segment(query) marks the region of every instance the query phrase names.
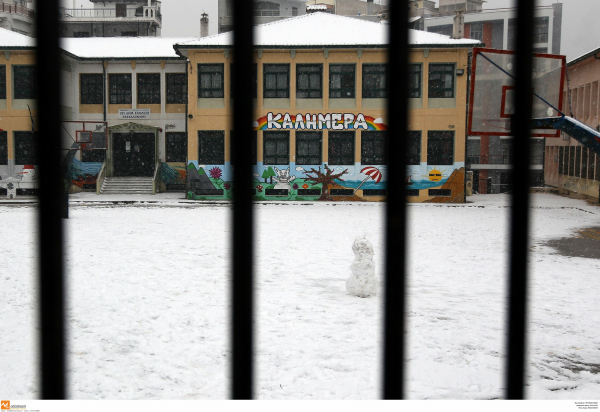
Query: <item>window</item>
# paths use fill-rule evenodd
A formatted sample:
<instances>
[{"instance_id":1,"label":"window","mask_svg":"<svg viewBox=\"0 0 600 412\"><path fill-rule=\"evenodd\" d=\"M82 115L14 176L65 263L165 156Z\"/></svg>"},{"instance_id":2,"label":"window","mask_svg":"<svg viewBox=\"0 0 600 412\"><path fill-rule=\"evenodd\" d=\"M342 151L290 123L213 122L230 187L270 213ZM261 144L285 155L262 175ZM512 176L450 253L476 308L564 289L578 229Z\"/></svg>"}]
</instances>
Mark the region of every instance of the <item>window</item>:
<instances>
[{"instance_id":1,"label":"window","mask_svg":"<svg viewBox=\"0 0 600 412\"><path fill-rule=\"evenodd\" d=\"M126 17L127 15L127 5L125 4L116 4L116 17Z\"/></svg>"},{"instance_id":2,"label":"window","mask_svg":"<svg viewBox=\"0 0 600 412\"><path fill-rule=\"evenodd\" d=\"M138 33L135 31L122 31L121 34L122 37L138 37Z\"/></svg>"},{"instance_id":3,"label":"window","mask_svg":"<svg viewBox=\"0 0 600 412\"><path fill-rule=\"evenodd\" d=\"M543 165L544 163L545 139L532 139L531 152L531 165Z\"/></svg>"},{"instance_id":4,"label":"window","mask_svg":"<svg viewBox=\"0 0 600 412\"><path fill-rule=\"evenodd\" d=\"M289 98L290 68L289 64L264 64L264 98Z\"/></svg>"},{"instance_id":5,"label":"window","mask_svg":"<svg viewBox=\"0 0 600 412\"><path fill-rule=\"evenodd\" d=\"M105 161L105 150L82 150L81 155L81 161L84 162L92 162L101 163Z\"/></svg>"},{"instance_id":6,"label":"window","mask_svg":"<svg viewBox=\"0 0 600 412\"><path fill-rule=\"evenodd\" d=\"M422 98L422 88L421 84L422 74L422 68L421 64L409 64L409 98Z\"/></svg>"},{"instance_id":7,"label":"window","mask_svg":"<svg viewBox=\"0 0 600 412\"><path fill-rule=\"evenodd\" d=\"M137 97L138 101L138 104L161 104L161 95L160 74L156 73L149 74L146 73L142 74L137 74L137 88L138 93Z\"/></svg>"},{"instance_id":8,"label":"window","mask_svg":"<svg viewBox=\"0 0 600 412\"><path fill-rule=\"evenodd\" d=\"M355 165L355 132L351 131L345 132L335 132L329 131L328 148L328 160L330 165Z\"/></svg>"},{"instance_id":9,"label":"window","mask_svg":"<svg viewBox=\"0 0 600 412\"><path fill-rule=\"evenodd\" d=\"M103 104L104 91L103 84L103 74L80 74L81 100L81 104Z\"/></svg>"},{"instance_id":10,"label":"window","mask_svg":"<svg viewBox=\"0 0 600 412\"><path fill-rule=\"evenodd\" d=\"M265 131L263 134L263 164L268 165L289 165L289 131L281 132L269 132Z\"/></svg>"},{"instance_id":11,"label":"window","mask_svg":"<svg viewBox=\"0 0 600 412\"><path fill-rule=\"evenodd\" d=\"M429 64L429 98L454 98L454 64Z\"/></svg>"},{"instance_id":12,"label":"window","mask_svg":"<svg viewBox=\"0 0 600 412\"><path fill-rule=\"evenodd\" d=\"M581 177L585 179L587 179L588 165L588 151L589 151L587 147L583 147L582 149L581 166Z\"/></svg>"},{"instance_id":13,"label":"window","mask_svg":"<svg viewBox=\"0 0 600 412\"><path fill-rule=\"evenodd\" d=\"M575 176L575 147L571 146L569 147L568 148L569 152L568 175L571 176Z\"/></svg>"},{"instance_id":14,"label":"window","mask_svg":"<svg viewBox=\"0 0 600 412\"><path fill-rule=\"evenodd\" d=\"M224 98L224 64L198 64L198 74L199 78L198 85L198 98Z\"/></svg>"},{"instance_id":15,"label":"window","mask_svg":"<svg viewBox=\"0 0 600 412\"><path fill-rule=\"evenodd\" d=\"M407 165L420 165L421 157L421 135L422 135L421 131L408 131L408 146L406 162Z\"/></svg>"},{"instance_id":16,"label":"window","mask_svg":"<svg viewBox=\"0 0 600 412\"><path fill-rule=\"evenodd\" d=\"M0 165L8 165L8 149L7 132L5 131L0 131Z\"/></svg>"},{"instance_id":17,"label":"window","mask_svg":"<svg viewBox=\"0 0 600 412\"><path fill-rule=\"evenodd\" d=\"M562 146L560 147L559 148L559 157L558 174L560 175L564 175L564 170L565 160L566 160L564 156L565 149L566 148Z\"/></svg>"},{"instance_id":18,"label":"window","mask_svg":"<svg viewBox=\"0 0 600 412\"><path fill-rule=\"evenodd\" d=\"M329 98L355 98L356 70L356 66L352 64L337 64L329 66L330 76L330 89Z\"/></svg>"},{"instance_id":19,"label":"window","mask_svg":"<svg viewBox=\"0 0 600 412\"><path fill-rule=\"evenodd\" d=\"M470 37L471 39L475 39L481 41L483 41L483 23L471 23L470 26Z\"/></svg>"},{"instance_id":20,"label":"window","mask_svg":"<svg viewBox=\"0 0 600 412\"><path fill-rule=\"evenodd\" d=\"M575 165L574 176L577 177L581 177L581 165L582 147L578 145L575 149Z\"/></svg>"},{"instance_id":21,"label":"window","mask_svg":"<svg viewBox=\"0 0 600 412\"><path fill-rule=\"evenodd\" d=\"M535 17L534 20L534 38L533 43L548 43L549 23L549 17Z\"/></svg>"},{"instance_id":22,"label":"window","mask_svg":"<svg viewBox=\"0 0 600 412\"><path fill-rule=\"evenodd\" d=\"M253 134L252 159L253 160L252 164L256 165L257 163L257 150L258 132L254 130ZM234 163L234 151L233 153L234 145L234 132L232 129L230 132L230 162L232 166Z\"/></svg>"},{"instance_id":23,"label":"window","mask_svg":"<svg viewBox=\"0 0 600 412\"><path fill-rule=\"evenodd\" d=\"M183 104L187 103L187 74L183 73L167 73L166 76L166 94L167 92L166 101L167 104Z\"/></svg>"},{"instance_id":24,"label":"window","mask_svg":"<svg viewBox=\"0 0 600 412\"><path fill-rule=\"evenodd\" d=\"M199 164L210 165L222 165L225 163L224 148L224 131L199 131L198 134L199 138L198 147L199 152L198 157Z\"/></svg>"},{"instance_id":25,"label":"window","mask_svg":"<svg viewBox=\"0 0 600 412\"><path fill-rule=\"evenodd\" d=\"M595 165L596 157L600 157L592 151L589 151L588 162L588 174L587 172L588 179L593 180L595 175Z\"/></svg>"},{"instance_id":26,"label":"window","mask_svg":"<svg viewBox=\"0 0 600 412\"><path fill-rule=\"evenodd\" d=\"M301 165L320 165L322 162L322 132L302 132L296 132L296 164Z\"/></svg>"},{"instance_id":27,"label":"window","mask_svg":"<svg viewBox=\"0 0 600 412\"><path fill-rule=\"evenodd\" d=\"M480 164L480 151L481 141L479 140L467 139L467 165L476 164Z\"/></svg>"},{"instance_id":28,"label":"window","mask_svg":"<svg viewBox=\"0 0 600 412\"><path fill-rule=\"evenodd\" d=\"M298 16L298 8L296 7L292 7L292 16Z\"/></svg>"},{"instance_id":29,"label":"window","mask_svg":"<svg viewBox=\"0 0 600 412\"><path fill-rule=\"evenodd\" d=\"M77 32L74 32L74 37L77 38L82 38L91 37L90 32L86 32L81 31Z\"/></svg>"},{"instance_id":30,"label":"window","mask_svg":"<svg viewBox=\"0 0 600 412\"><path fill-rule=\"evenodd\" d=\"M322 64L297 64L296 69L297 88L296 93L296 97L300 99L322 98L322 74L323 68Z\"/></svg>"},{"instance_id":31,"label":"window","mask_svg":"<svg viewBox=\"0 0 600 412\"><path fill-rule=\"evenodd\" d=\"M109 104L132 104L132 83L131 74L109 74Z\"/></svg>"},{"instance_id":32,"label":"window","mask_svg":"<svg viewBox=\"0 0 600 412\"><path fill-rule=\"evenodd\" d=\"M508 20L507 41L507 45L509 50L514 50L516 45L516 38L517 22L516 18L512 18Z\"/></svg>"},{"instance_id":33,"label":"window","mask_svg":"<svg viewBox=\"0 0 600 412\"><path fill-rule=\"evenodd\" d=\"M383 165L387 163L386 150L386 132L363 131L361 138L362 141L361 146L361 162L364 166L368 164L375 165Z\"/></svg>"},{"instance_id":34,"label":"window","mask_svg":"<svg viewBox=\"0 0 600 412\"><path fill-rule=\"evenodd\" d=\"M453 165L454 143L454 132L448 131L428 131L427 158L427 163L430 165Z\"/></svg>"},{"instance_id":35,"label":"window","mask_svg":"<svg viewBox=\"0 0 600 412\"><path fill-rule=\"evenodd\" d=\"M253 98L257 98L257 64L255 64L257 63L253 64L253 78L254 80L252 85L253 87ZM234 64L230 64L230 95L232 99L234 96Z\"/></svg>"},{"instance_id":36,"label":"window","mask_svg":"<svg viewBox=\"0 0 600 412\"><path fill-rule=\"evenodd\" d=\"M166 162L186 162L187 158L187 137L186 133L182 132L167 132L165 135L166 140L165 144L166 154Z\"/></svg>"},{"instance_id":37,"label":"window","mask_svg":"<svg viewBox=\"0 0 600 412\"><path fill-rule=\"evenodd\" d=\"M33 165L37 164L36 149L35 145L34 136L32 132L22 131L15 131L13 133L15 148L15 165Z\"/></svg>"},{"instance_id":38,"label":"window","mask_svg":"<svg viewBox=\"0 0 600 412\"><path fill-rule=\"evenodd\" d=\"M0 65L0 99L6 99L6 66L2 65Z\"/></svg>"},{"instance_id":39,"label":"window","mask_svg":"<svg viewBox=\"0 0 600 412\"><path fill-rule=\"evenodd\" d=\"M13 66L14 82L14 99L35 99L37 86L36 83L35 70L35 66Z\"/></svg>"},{"instance_id":40,"label":"window","mask_svg":"<svg viewBox=\"0 0 600 412\"><path fill-rule=\"evenodd\" d=\"M386 66L383 64L363 64L363 81L362 92L363 98L387 98Z\"/></svg>"}]
</instances>

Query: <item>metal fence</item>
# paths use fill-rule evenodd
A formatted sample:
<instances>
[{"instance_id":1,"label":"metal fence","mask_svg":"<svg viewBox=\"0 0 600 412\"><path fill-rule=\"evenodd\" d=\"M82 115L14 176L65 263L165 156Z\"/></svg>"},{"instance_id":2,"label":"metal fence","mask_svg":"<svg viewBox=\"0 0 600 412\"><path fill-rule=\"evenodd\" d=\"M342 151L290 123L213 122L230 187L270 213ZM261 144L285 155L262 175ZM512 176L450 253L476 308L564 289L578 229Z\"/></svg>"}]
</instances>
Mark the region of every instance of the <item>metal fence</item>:
<instances>
[{"instance_id":1,"label":"metal fence","mask_svg":"<svg viewBox=\"0 0 600 412\"><path fill-rule=\"evenodd\" d=\"M39 223L39 260L41 380L41 395L43 399L66 399L64 284L63 249L63 227L61 215L61 196L62 186L60 142L60 116L61 86L59 68L59 0L37 1L37 10L43 18L37 20L37 61L44 62L44 69L37 71L39 90L39 125L38 142L39 152L45 154L39 159L40 179ZM508 342L508 353L505 379L506 399L523 399L527 300L527 265L530 197L529 192L529 177L531 104L533 23L534 1L518 0L517 31L519 40L516 53L515 114L513 120L514 168L513 191L510 228ZM251 89L243 86L252 83L252 70L236 70L234 80L235 97L234 102L235 153L234 185L237 189L233 202L233 266L231 328L232 366L231 397L235 399L253 399L254 356L253 315L253 242L247 241L253 237L252 166L250 157L243 155L252 152L252 132L253 95ZM404 399L405 361L406 232L407 224L404 156L389 156L388 200L386 205L385 264L385 293L382 397L386 399ZM408 113L408 66L409 60L408 9L405 1L390 1L389 72L396 74L390 78L388 106L390 135L397 137L388 141L388 153L405 153L407 145ZM252 26L253 2L246 0L234 0L234 15L243 17L235 19L234 50L237 65L250 68L253 63L253 33Z\"/></svg>"}]
</instances>

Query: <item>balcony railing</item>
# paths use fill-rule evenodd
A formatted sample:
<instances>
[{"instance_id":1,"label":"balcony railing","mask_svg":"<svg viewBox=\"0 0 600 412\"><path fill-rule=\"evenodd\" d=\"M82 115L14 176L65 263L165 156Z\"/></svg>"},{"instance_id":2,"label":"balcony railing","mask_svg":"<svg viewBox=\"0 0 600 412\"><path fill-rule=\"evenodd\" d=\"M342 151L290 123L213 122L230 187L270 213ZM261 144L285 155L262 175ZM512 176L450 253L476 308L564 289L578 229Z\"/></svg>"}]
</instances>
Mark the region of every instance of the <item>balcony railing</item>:
<instances>
[{"instance_id":1,"label":"balcony railing","mask_svg":"<svg viewBox=\"0 0 600 412\"><path fill-rule=\"evenodd\" d=\"M21 15L29 18L34 19L35 18L35 14L34 10L21 6L13 4L4 3L0 3L0 12L4 12Z\"/></svg>"},{"instance_id":2,"label":"balcony railing","mask_svg":"<svg viewBox=\"0 0 600 412\"><path fill-rule=\"evenodd\" d=\"M117 9L64 9L64 13L60 16L61 18L102 19L131 18L139 18L150 19L151 17L145 17L142 9L129 9L125 10L125 15L117 14ZM157 9L155 17L159 22L162 22L162 14Z\"/></svg>"}]
</instances>

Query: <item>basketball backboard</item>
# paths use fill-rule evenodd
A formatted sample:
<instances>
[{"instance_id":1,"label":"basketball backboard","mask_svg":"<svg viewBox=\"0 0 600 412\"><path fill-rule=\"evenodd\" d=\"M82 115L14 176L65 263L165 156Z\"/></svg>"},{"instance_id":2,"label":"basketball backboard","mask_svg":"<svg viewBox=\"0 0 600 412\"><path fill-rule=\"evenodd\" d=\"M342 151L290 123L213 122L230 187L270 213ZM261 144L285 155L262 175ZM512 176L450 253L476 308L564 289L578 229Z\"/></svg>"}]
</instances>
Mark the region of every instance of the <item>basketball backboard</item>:
<instances>
[{"instance_id":1,"label":"basketball backboard","mask_svg":"<svg viewBox=\"0 0 600 412\"><path fill-rule=\"evenodd\" d=\"M469 107L468 135L486 135L507 136L511 135L511 117L514 112L514 98L515 52L511 51L480 48L475 48L473 53ZM556 109L562 109L566 61L565 56L533 53L533 118L540 118L557 117L561 115ZM531 136L546 137L559 137L561 131L546 129L534 129Z\"/></svg>"},{"instance_id":2,"label":"basketball backboard","mask_svg":"<svg viewBox=\"0 0 600 412\"><path fill-rule=\"evenodd\" d=\"M108 132L107 122L85 121L64 121L62 124L62 142L63 149L72 149L74 143L77 143L81 150L107 150Z\"/></svg>"}]
</instances>

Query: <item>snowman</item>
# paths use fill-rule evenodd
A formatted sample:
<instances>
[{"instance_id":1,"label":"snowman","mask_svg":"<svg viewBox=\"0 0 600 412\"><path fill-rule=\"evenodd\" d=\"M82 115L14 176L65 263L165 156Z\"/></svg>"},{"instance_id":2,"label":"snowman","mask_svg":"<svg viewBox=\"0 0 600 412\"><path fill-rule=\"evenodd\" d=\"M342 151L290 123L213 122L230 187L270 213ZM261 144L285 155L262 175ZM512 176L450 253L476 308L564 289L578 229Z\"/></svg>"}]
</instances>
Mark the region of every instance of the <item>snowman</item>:
<instances>
[{"instance_id":1,"label":"snowman","mask_svg":"<svg viewBox=\"0 0 600 412\"><path fill-rule=\"evenodd\" d=\"M355 255L355 259L350 268L352 273L346 281L346 290L352 295L365 298L377 295L378 284L377 286L377 278L374 272L375 266L373 259L374 252L372 244L368 241L366 236L356 238L353 244L352 249Z\"/></svg>"}]
</instances>

